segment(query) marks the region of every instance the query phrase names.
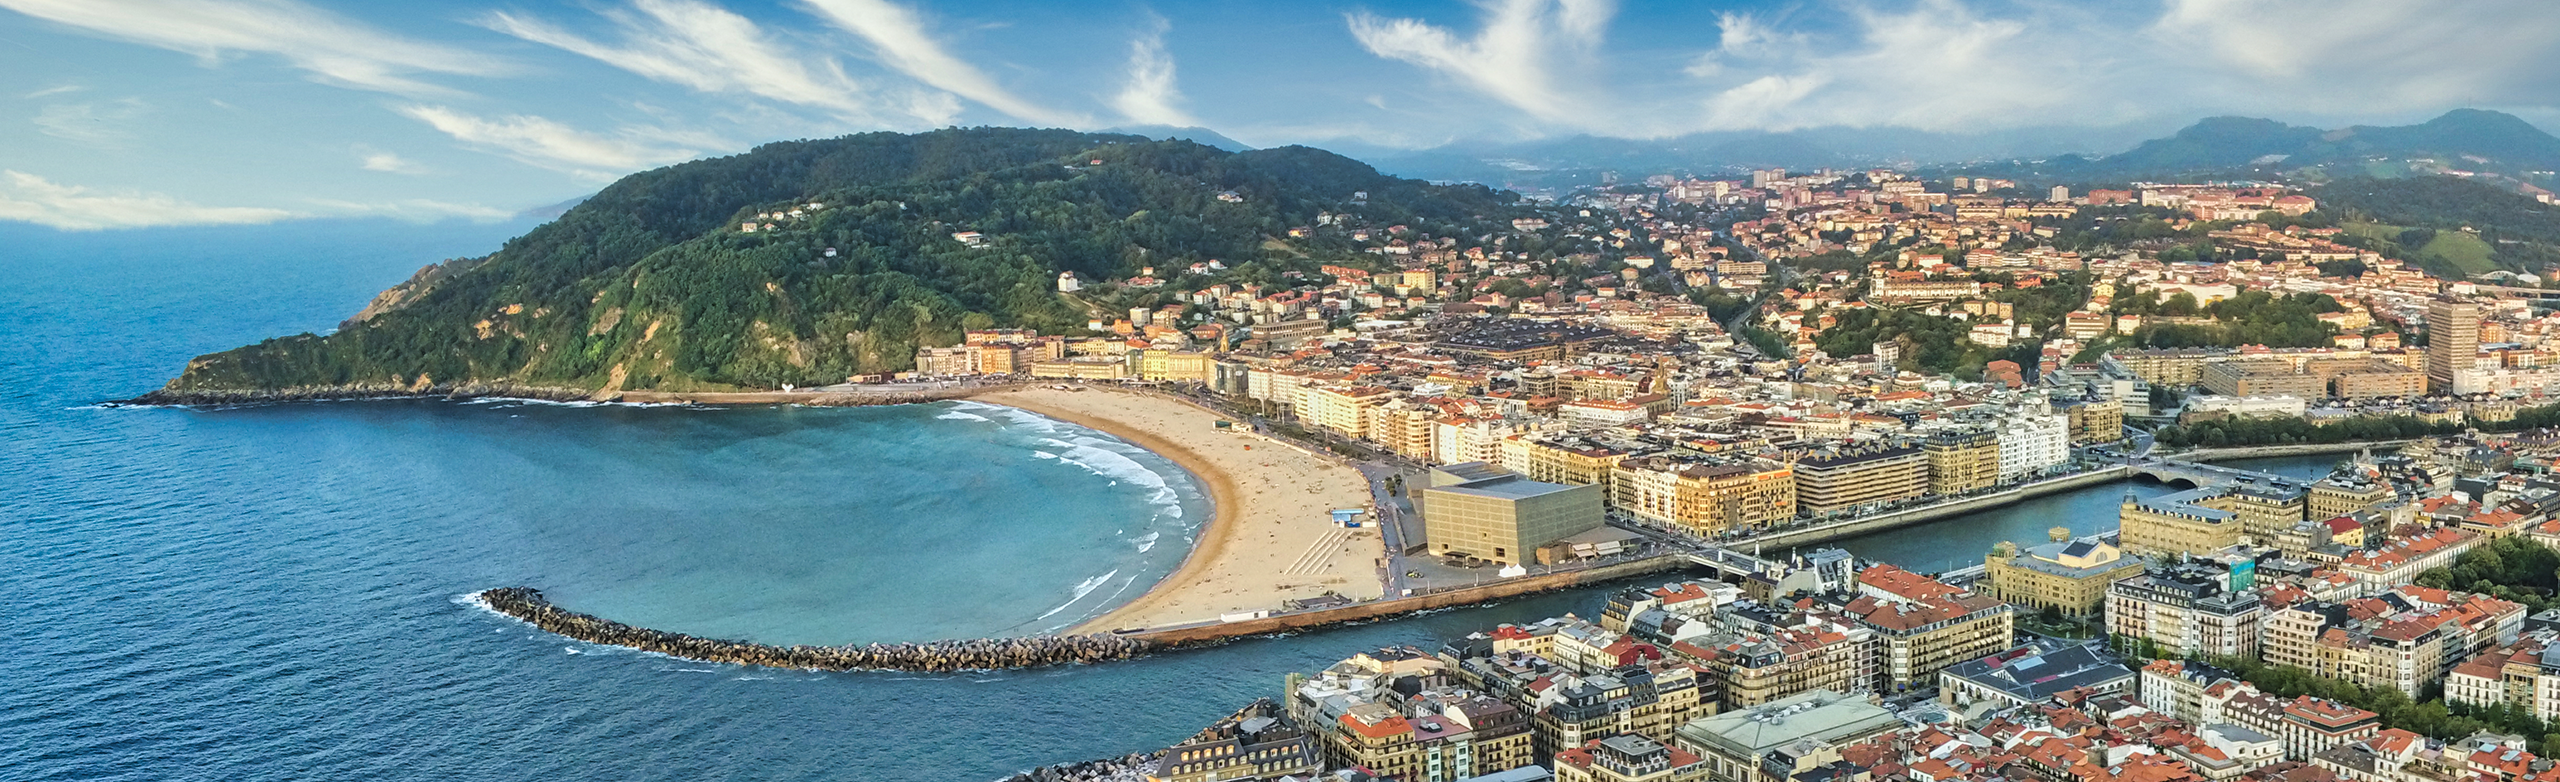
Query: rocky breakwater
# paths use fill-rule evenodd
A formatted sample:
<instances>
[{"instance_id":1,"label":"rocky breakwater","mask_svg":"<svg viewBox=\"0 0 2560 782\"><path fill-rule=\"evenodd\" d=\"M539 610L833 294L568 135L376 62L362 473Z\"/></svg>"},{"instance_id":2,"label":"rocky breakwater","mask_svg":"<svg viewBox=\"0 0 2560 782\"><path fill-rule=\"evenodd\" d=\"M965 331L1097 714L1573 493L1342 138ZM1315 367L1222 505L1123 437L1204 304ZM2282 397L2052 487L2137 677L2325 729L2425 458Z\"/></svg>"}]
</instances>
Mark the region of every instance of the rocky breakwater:
<instances>
[{"instance_id":1,"label":"rocky breakwater","mask_svg":"<svg viewBox=\"0 0 2560 782\"><path fill-rule=\"evenodd\" d=\"M520 586L486 590L475 597L488 608L556 634L591 643L623 647L699 661L814 670L888 670L918 672L945 672L1025 668L1131 659L1162 647L1147 641L1108 635L1083 635L834 646L774 646L741 641L714 639L637 627L557 607L537 590Z\"/></svg>"},{"instance_id":2,"label":"rocky breakwater","mask_svg":"<svg viewBox=\"0 0 2560 782\"><path fill-rule=\"evenodd\" d=\"M197 389L165 388L113 403L142 406L218 406L297 402L343 401L389 399L449 399L508 398L569 402L595 399L595 392L577 389L499 384L467 383L427 385L386 384L313 386L275 389Z\"/></svg>"},{"instance_id":3,"label":"rocky breakwater","mask_svg":"<svg viewBox=\"0 0 2560 782\"><path fill-rule=\"evenodd\" d=\"M1062 764L1021 772L1002 778L997 782L1145 782L1154 777L1162 753L1138 753L1123 757Z\"/></svg>"}]
</instances>

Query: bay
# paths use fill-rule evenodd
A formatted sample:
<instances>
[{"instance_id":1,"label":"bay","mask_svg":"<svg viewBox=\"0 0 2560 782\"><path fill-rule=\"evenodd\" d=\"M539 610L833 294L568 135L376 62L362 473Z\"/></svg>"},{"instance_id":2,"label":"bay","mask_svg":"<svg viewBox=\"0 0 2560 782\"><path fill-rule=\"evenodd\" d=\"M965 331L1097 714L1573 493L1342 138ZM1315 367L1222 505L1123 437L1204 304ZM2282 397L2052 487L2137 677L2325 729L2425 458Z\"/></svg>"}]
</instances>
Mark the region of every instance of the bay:
<instances>
[{"instance_id":1,"label":"bay","mask_svg":"<svg viewBox=\"0 0 2560 782\"><path fill-rule=\"evenodd\" d=\"M259 227L72 234L0 224L0 778L15 780L916 780L987 780L1028 766L1162 748L1256 697L1278 697L1283 677L1386 644L1436 645L1493 623L1597 610L1606 593L1592 590L1109 665L952 676L796 672L701 664L570 642L470 606L460 596L497 585L535 585L571 608L656 627L790 644L1037 632L1128 598L1178 562L1207 507L1176 467L1097 433L965 403L862 410L647 408L381 402L201 410L105 409L96 403L156 388L193 356L280 335L325 330L428 260L484 252L528 226L338 221ZM1877 556L1963 563L1997 541L2058 523L2095 530L2111 525L2117 486L2091 488L2009 520L1965 518L1847 545Z\"/></svg>"}]
</instances>

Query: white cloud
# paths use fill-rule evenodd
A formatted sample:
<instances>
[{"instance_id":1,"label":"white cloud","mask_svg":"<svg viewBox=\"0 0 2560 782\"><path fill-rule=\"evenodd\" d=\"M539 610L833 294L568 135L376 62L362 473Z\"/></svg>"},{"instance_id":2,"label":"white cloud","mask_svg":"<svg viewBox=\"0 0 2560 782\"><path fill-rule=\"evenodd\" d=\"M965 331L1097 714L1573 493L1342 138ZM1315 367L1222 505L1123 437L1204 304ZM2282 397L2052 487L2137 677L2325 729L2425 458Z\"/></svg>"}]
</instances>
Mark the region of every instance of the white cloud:
<instances>
[{"instance_id":1,"label":"white cloud","mask_svg":"<svg viewBox=\"0 0 2560 782\"><path fill-rule=\"evenodd\" d=\"M312 201L332 214L351 216L384 216L414 222L432 222L452 218L463 218L481 222L490 222L512 218L516 213L478 204L448 202L425 199L411 199L379 203L366 203L323 199Z\"/></svg>"},{"instance_id":2,"label":"white cloud","mask_svg":"<svg viewBox=\"0 0 2560 782\"><path fill-rule=\"evenodd\" d=\"M1484 5L1484 24L1472 39L1463 39L1455 32L1415 19L1385 19L1363 11L1348 17L1352 35L1374 55L1422 66L1454 79L1476 91L1522 111L1540 121L1578 126L1601 120L1594 112L1599 81L1589 78L1588 64L1603 42L1603 31L1616 10L1613 0L1489 0Z\"/></svg>"},{"instance_id":3,"label":"white cloud","mask_svg":"<svg viewBox=\"0 0 2560 782\"><path fill-rule=\"evenodd\" d=\"M1154 19L1150 28L1132 41L1127 81L1122 90L1112 100L1112 106L1133 123L1184 126L1198 125L1197 120L1178 107L1182 97L1176 84L1174 61L1165 49L1163 39L1170 24L1160 16Z\"/></svg>"},{"instance_id":4,"label":"white cloud","mask_svg":"<svg viewBox=\"0 0 2560 782\"><path fill-rule=\"evenodd\" d=\"M23 97L27 99L37 99L82 91L85 87L78 85L63 85L39 90L25 94Z\"/></svg>"},{"instance_id":5,"label":"white cloud","mask_svg":"<svg viewBox=\"0 0 2560 782\"><path fill-rule=\"evenodd\" d=\"M141 44L192 54L212 65L227 52L265 53L282 57L320 81L348 87L405 94L427 94L447 91L409 77L414 74L494 75L504 68L492 57L447 46L408 40L292 0L0 0L1 8Z\"/></svg>"},{"instance_id":6,"label":"white cloud","mask_svg":"<svg viewBox=\"0 0 2560 782\"><path fill-rule=\"evenodd\" d=\"M2316 112L2404 111L2440 108L2450 101L2471 105L2518 103L2553 105L2553 72L2560 72L2560 17L2547 0L2473 0L2453 4L2428 0L2250 0L2169 0L2166 10L2142 35L2166 59L2191 62L2208 75L2198 86L2214 98L2229 101L2273 98Z\"/></svg>"},{"instance_id":7,"label":"white cloud","mask_svg":"<svg viewBox=\"0 0 2560 782\"><path fill-rule=\"evenodd\" d=\"M422 165L390 152L360 150L362 168L371 171L415 175L427 173L427 169Z\"/></svg>"},{"instance_id":8,"label":"white cloud","mask_svg":"<svg viewBox=\"0 0 2560 782\"><path fill-rule=\"evenodd\" d=\"M56 104L42 107L33 122L44 134L87 146L106 149L123 148L136 137L132 122L148 112L148 106L139 99L127 98L103 103Z\"/></svg>"},{"instance_id":9,"label":"white cloud","mask_svg":"<svg viewBox=\"0 0 2560 782\"><path fill-rule=\"evenodd\" d=\"M35 175L10 170L0 171L0 220L29 222L65 230L93 230L166 226L269 223L298 216L284 210L243 207L210 207L184 202L163 194L134 192L102 193L82 187L57 184Z\"/></svg>"},{"instance_id":10,"label":"white cloud","mask_svg":"<svg viewBox=\"0 0 2560 782\"><path fill-rule=\"evenodd\" d=\"M2035 0L1833 0L1719 15L1711 48L1683 53L1676 44L1629 47L1607 38L1609 26L1660 28L1649 18L1616 19L1609 0L1476 0L1481 24L1464 31L1422 20L1355 13L1348 18L1353 38L1379 58L1418 65L1509 111L1488 113L1444 106L1406 120L1479 136L1503 122L1533 135L1580 131L1617 136L1662 136L1706 130L1786 130L1826 126L1898 126L1956 133L2058 125L2104 126L2236 112L2313 123L2405 121L2457 106L2558 107L2549 73L2560 72L2560 19L2547 0L2173 0L2120 4ZM1678 40L1677 31L1664 30L1652 40Z\"/></svg>"},{"instance_id":11,"label":"white cloud","mask_svg":"<svg viewBox=\"0 0 2560 782\"><path fill-rule=\"evenodd\" d=\"M791 50L748 19L717 6L691 0L634 0L632 10L610 9L602 12L619 30L621 42L609 45L533 18L505 12L492 12L480 23L501 33L579 54L650 79L709 93L741 92L785 103L821 109L846 118L870 119L875 110L864 98L865 89L832 60Z\"/></svg>"},{"instance_id":12,"label":"white cloud","mask_svg":"<svg viewBox=\"0 0 2560 782\"><path fill-rule=\"evenodd\" d=\"M609 180L625 173L689 159L698 154L694 150L664 146L657 142L668 134L644 129L626 129L616 136L596 135L539 116L517 115L491 119L470 115L440 106L404 106L399 111L469 145L495 150L519 161L595 180Z\"/></svg>"},{"instance_id":13,"label":"white cloud","mask_svg":"<svg viewBox=\"0 0 2560 782\"><path fill-rule=\"evenodd\" d=\"M865 40L884 64L934 88L949 92L1022 120L1046 124L1079 127L1092 124L1090 120L1072 113L1051 109L1013 94L972 65L950 54L925 28L924 22L912 9L884 0L803 0L832 24ZM915 107L924 110L930 103Z\"/></svg>"},{"instance_id":14,"label":"white cloud","mask_svg":"<svg viewBox=\"0 0 2560 782\"><path fill-rule=\"evenodd\" d=\"M1700 57L1688 72L1710 91L1683 129L1788 129L1828 125L1901 126L1950 132L2043 125L2107 125L2149 118L2189 119L2216 112L2316 121L2323 117L2373 121L2470 104L2551 104L2549 73L2560 69L2560 15L2551 14L2546 0L2485 0L2460 4L2406 0L2170 0L2159 6L1946 0L1873 4L1840 0L1837 29L1805 29L1743 14L1726 15L1719 48Z\"/></svg>"},{"instance_id":15,"label":"white cloud","mask_svg":"<svg viewBox=\"0 0 2560 782\"><path fill-rule=\"evenodd\" d=\"M2077 48L2073 40L2086 21L2059 12L2008 18L1989 18L1955 0L1921 0L1900 13L1854 5L1844 15L1855 35L1845 42L1774 29L1753 17L1735 14L1723 17L1721 46L1690 69L1691 75L1726 84L1703 101L1701 116L1690 129L1786 129L1832 125L1891 125L1937 130L1955 130L2051 118L2050 108L2067 105L2085 121L2118 121L2123 117L2104 115L2105 90L2091 90L2089 80L2117 78L2090 64L2107 61L2106 47Z\"/></svg>"}]
</instances>

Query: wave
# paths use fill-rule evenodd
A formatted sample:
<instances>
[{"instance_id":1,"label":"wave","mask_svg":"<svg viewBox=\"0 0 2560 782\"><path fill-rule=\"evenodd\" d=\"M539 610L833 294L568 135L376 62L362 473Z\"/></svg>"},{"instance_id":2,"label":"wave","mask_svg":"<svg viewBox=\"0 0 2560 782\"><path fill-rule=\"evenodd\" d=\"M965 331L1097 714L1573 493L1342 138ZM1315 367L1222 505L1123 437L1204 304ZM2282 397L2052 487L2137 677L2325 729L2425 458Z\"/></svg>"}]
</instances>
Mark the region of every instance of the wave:
<instances>
[{"instance_id":1,"label":"wave","mask_svg":"<svg viewBox=\"0 0 2560 782\"><path fill-rule=\"evenodd\" d=\"M1113 480L1156 489L1168 489L1169 485L1164 475L1136 460L1126 453L1106 447L1107 441L1086 437L1077 437L1072 440L1042 438L1041 443L1067 451L1056 457L1061 461L1081 467L1096 474Z\"/></svg>"},{"instance_id":2,"label":"wave","mask_svg":"<svg viewBox=\"0 0 2560 782\"><path fill-rule=\"evenodd\" d=\"M1142 554L1151 550L1161 537L1161 532L1150 532L1134 541L1137 547L1137 552Z\"/></svg>"},{"instance_id":3,"label":"wave","mask_svg":"<svg viewBox=\"0 0 2560 782\"><path fill-rule=\"evenodd\" d=\"M982 416L959 410L951 410L934 417L940 420L964 420L986 422L992 420Z\"/></svg>"},{"instance_id":4,"label":"wave","mask_svg":"<svg viewBox=\"0 0 2560 782\"><path fill-rule=\"evenodd\" d=\"M1022 409L982 403L968 402L978 407L964 408L976 411L991 413L1005 419L1005 423L1011 428L1017 428L1040 434L1050 434L1058 432L1062 422Z\"/></svg>"},{"instance_id":5,"label":"wave","mask_svg":"<svg viewBox=\"0 0 2560 782\"><path fill-rule=\"evenodd\" d=\"M1115 569L1107 573L1081 582L1073 589L1073 595L1070 600L1036 617L1034 621L1045 619L1062 611L1078 602L1116 576L1119 571Z\"/></svg>"}]
</instances>

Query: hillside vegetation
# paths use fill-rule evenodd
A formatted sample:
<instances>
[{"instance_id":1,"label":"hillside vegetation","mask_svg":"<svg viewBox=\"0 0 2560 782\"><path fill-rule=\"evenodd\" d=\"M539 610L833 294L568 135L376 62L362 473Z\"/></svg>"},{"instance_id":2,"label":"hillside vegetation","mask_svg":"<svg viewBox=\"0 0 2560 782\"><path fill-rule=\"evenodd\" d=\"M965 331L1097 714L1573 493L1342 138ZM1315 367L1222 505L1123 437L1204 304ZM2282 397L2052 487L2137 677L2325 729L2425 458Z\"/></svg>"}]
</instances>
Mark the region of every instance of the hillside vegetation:
<instances>
[{"instance_id":1,"label":"hillside vegetation","mask_svg":"<svg viewBox=\"0 0 2560 782\"><path fill-rule=\"evenodd\" d=\"M345 324L336 334L284 337L193 360L170 391L219 391L392 384L508 383L599 389L706 389L842 382L847 375L909 368L918 344L953 344L964 328L1025 327L1056 333L1082 329L1087 309L1053 292L1057 273L1071 270L1089 280L1132 276L1143 266L1181 267L1202 259L1251 260L1277 252L1265 244L1323 211L1354 212L1366 221L1456 231L1511 217L1514 195L1472 186L1438 186L1380 175L1368 166L1321 150L1293 147L1232 153L1189 142L1063 131L980 128L777 143L743 154L634 174L499 250L399 297L399 306ZM797 209L806 216L771 220L776 228L746 234L738 226L759 214ZM952 237L965 230L984 235L978 247Z\"/></svg>"}]
</instances>

